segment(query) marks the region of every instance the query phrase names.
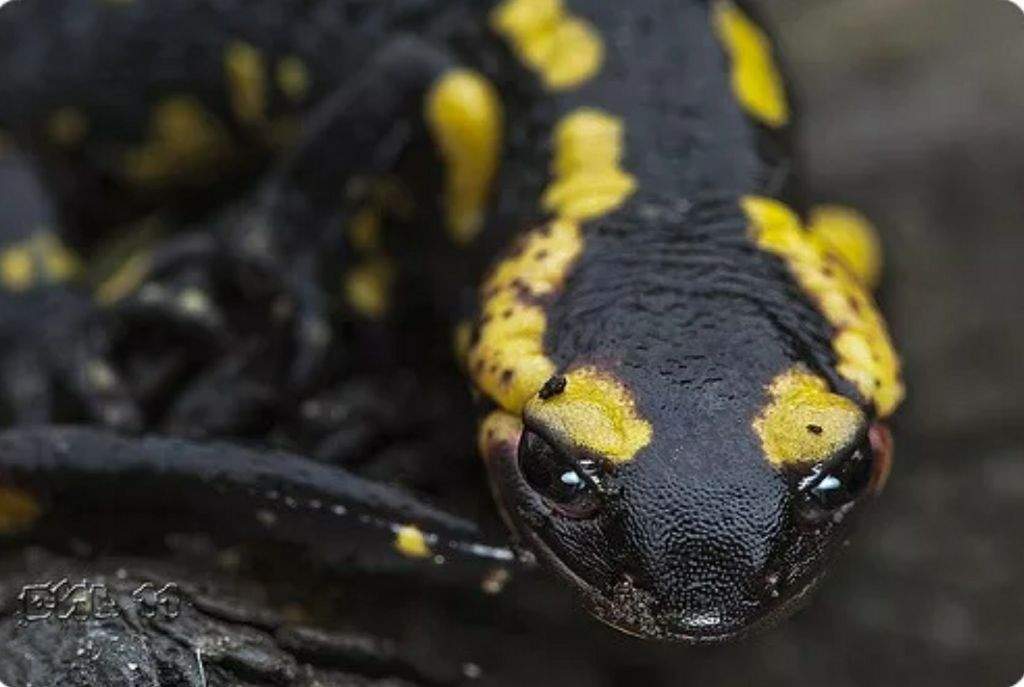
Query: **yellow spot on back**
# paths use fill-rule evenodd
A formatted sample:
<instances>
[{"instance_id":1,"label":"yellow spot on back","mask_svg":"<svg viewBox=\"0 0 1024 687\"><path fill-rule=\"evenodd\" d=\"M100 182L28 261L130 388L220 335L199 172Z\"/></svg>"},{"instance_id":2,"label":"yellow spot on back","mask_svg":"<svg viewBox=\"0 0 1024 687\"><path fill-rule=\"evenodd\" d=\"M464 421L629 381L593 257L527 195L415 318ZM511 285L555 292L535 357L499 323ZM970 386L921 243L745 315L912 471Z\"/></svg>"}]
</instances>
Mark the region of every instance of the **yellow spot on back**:
<instances>
[{"instance_id":1,"label":"yellow spot on back","mask_svg":"<svg viewBox=\"0 0 1024 687\"><path fill-rule=\"evenodd\" d=\"M838 332L832 344L839 360L837 371L856 386L865 399L873 402L880 417L885 417L894 412L905 394L900 377L900 363L891 343L885 324L868 290L842 260L833 253L833 248L823 237L805 230L798 216L787 205L774 200L758 197L745 197L741 203L750 220L752 234L758 246L779 256L786 261L798 282L817 304L824 316Z\"/></svg>"},{"instance_id":2,"label":"yellow spot on back","mask_svg":"<svg viewBox=\"0 0 1024 687\"><path fill-rule=\"evenodd\" d=\"M581 85L599 72L604 56L603 40L591 24L568 13L562 0L504 0L491 15L491 26L508 41L521 61L540 76L546 87L552 90L562 90Z\"/></svg>"},{"instance_id":3,"label":"yellow spot on back","mask_svg":"<svg viewBox=\"0 0 1024 687\"><path fill-rule=\"evenodd\" d=\"M527 400L536 393L555 372L554 364L544 353L543 341L547 323L543 306L537 300L553 293L560 288L583 248L581 231L577 223L567 220L555 220L549 224L527 233L517 251L498 264L483 286L483 311L479 323L480 337L469 353L469 369L477 387L507 411L520 414Z\"/></svg>"},{"instance_id":4,"label":"yellow spot on back","mask_svg":"<svg viewBox=\"0 0 1024 687\"><path fill-rule=\"evenodd\" d=\"M403 555L410 558L426 558L431 556L432 552L426 540L424 533L418 528L411 525L398 527L395 534L395 540L394 545L397 551Z\"/></svg>"},{"instance_id":5,"label":"yellow spot on back","mask_svg":"<svg viewBox=\"0 0 1024 687\"><path fill-rule=\"evenodd\" d=\"M148 275L151 263L151 255L141 252L128 258L121 267L101 283L95 291L96 301L103 305L111 305L121 300L136 290L145 280Z\"/></svg>"},{"instance_id":6,"label":"yellow spot on back","mask_svg":"<svg viewBox=\"0 0 1024 687\"><path fill-rule=\"evenodd\" d=\"M78 258L53 233L42 231L34 234L26 240L9 247L0 254L0 279L6 289L13 291L23 291L40 284L55 284L65 282L77 275L80 265Z\"/></svg>"},{"instance_id":7,"label":"yellow spot on back","mask_svg":"<svg viewBox=\"0 0 1024 687\"><path fill-rule=\"evenodd\" d=\"M381 211L375 207L366 207L359 211L350 221L348 234L350 243L355 250L364 253L379 250L382 225Z\"/></svg>"},{"instance_id":8,"label":"yellow spot on back","mask_svg":"<svg viewBox=\"0 0 1024 687\"><path fill-rule=\"evenodd\" d=\"M234 41L227 47L224 58L224 67L233 110L241 122L249 124L259 124L265 119L267 105L266 66L263 55L253 46L241 41Z\"/></svg>"},{"instance_id":9,"label":"yellow spot on back","mask_svg":"<svg viewBox=\"0 0 1024 687\"><path fill-rule=\"evenodd\" d=\"M40 516L42 512L38 503L32 496L25 492L11 487L0 487L0 535L10 535L23 531L31 526Z\"/></svg>"},{"instance_id":10,"label":"yellow spot on back","mask_svg":"<svg viewBox=\"0 0 1024 687\"><path fill-rule=\"evenodd\" d=\"M760 438L765 456L776 468L818 463L834 455L852 442L865 423L864 415L857 405L847 398L831 392L825 380L811 373L800 365L776 377L768 389L771 400L752 425Z\"/></svg>"},{"instance_id":11,"label":"yellow spot on back","mask_svg":"<svg viewBox=\"0 0 1024 687\"><path fill-rule=\"evenodd\" d=\"M68 106L54 111L50 116L47 122L47 133L51 142L61 147L74 147L81 143L87 134L89 125L85 115L76 108Z\"/></svg>"},{"instance_id":12,"label":"yellow spot on back","mask_svg":"<svg viewBox=\"0 0 1024 687\"><path fill-rule=\"evenodd\" d=\"M158 186L177 181L197 183L215 176L217 171L225 167L231 156L231 148L227 134L218 120L206 111L198 101L188 96L178 96L166 99L155 107L151 119L149 140L141 146L127 152L124 159L125 174L131 181L144 186Z\"/></svg>"},{"instance_id":13,"label":"yellow spot on back","mask_svg":"<svg viewBox=\"0 0 1024 687\"><path fill-rule=\"evenodd\" d=\"M628 462L651 441L652 426L638 414L631 392L610 373L591 367L583 367L567 374L564 391L545 400L538 396L530 399L526 406L526 414L531 421L543 423L547 428L575 445L592 451L616 463Z\"/></svg>"},{"instance_id":14,"label":"yellow spot on back","mask_svg":"<svg viewBox=\"0 0 1024 687\"><path fill-rule=\"evenodd\" d=\"M553 168L554 180L543 196L544 208L564 218L584 220L599 216L618 208L635 190L637 184L631 175L623 171L620 165L623 154L623 126L620 120L598 110L582 108L565 117L556 128L554 137L556 153Z\"/></svg>"},{"instance_id":15,"label":"yellow spot on back","mask_svg":"<svg viewBox=\"0 0 1024 687\"><path fill-rule=\"evenodd\" d=\"M288 100L295 104L302 104L308 96L311 83L310 75L307 67L301 59L295 56L288 56L283 58L278 62L276 70L276 79L278 87Z\"/></svg>"},{"instance_id":16,"label":"yellow spot on back","mask_svg":"<svg viewBox=\"0 0 1024 687\"><path fill-rule=\"evenodd\" d=\"M882 271L882 251L876 230L867 218L855 210L847 207L832 205L818 206L812 210L808 229L825 241L846 264L863 284L874 289L879 283Z\"/></svg>"},{"instance_id":17,"label":"yellow spot on back","mask_svg":"<svg viewBox=\"0 0 1024 687\"><path fill-rule=\"evenodd\" d=\"M475 237L482 227L486 203L489 196L492 182L497 169L503 136L503 113L500 101L492 85L481 75L469 70L454 70L443 76L428 95L425 108L426 120L446 165L445 201L448 227L453 239L459 243L467 243Z\"/></svg>"},{"instance_id":18,"label":"yellow spot on back","mask_svg":"<svg viewBox=\"0 0 1024 687\"><path fill-rule=\"evenodd\" d=\"M31 252L25 247L14 247L6 249L0 256L0 276L3 282L4 288L10 291L20 292L28 289L35 284L35 265Z\"/></svg>"},{"instance_id":19,"label":"yellow spot on back","mask_svg":"<svg viewBox=\"0 0 1024 687\"><path fill-rule=\"evenodd\" d=\"M790 113L782 76L774 60L771 42L765 33L730 0L716 0L713 9L713 26L732 62L731 78L733 90L739 102L747 112L768 126L777 128L788 124Z\"/></svg>"},{"instance_id":20,"label":"yellow spot on back","mask_svg":"<svg viewBox=\"0 0 1024 687\"><path fill-rule=\"evenodd\" d=\"M387 314L390 303L390 292L394 277L393 265L386 258L375 258L354 267L346 276L344 286L346 300L355 311L373 320L383 319Z\"/></svg>"}]
</instances>

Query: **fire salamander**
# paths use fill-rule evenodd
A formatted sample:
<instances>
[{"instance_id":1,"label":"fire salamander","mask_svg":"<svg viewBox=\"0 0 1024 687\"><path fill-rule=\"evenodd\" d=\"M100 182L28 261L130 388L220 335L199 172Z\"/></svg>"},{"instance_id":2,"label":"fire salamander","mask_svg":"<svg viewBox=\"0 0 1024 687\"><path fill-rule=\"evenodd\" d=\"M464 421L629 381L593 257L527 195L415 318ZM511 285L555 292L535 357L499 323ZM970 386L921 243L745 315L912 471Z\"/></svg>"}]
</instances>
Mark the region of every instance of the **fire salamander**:
<instances>
[{"instance_id":1,"label":"fire salamander","mask_svg":"<svg viewBox=\"0 0 1024 687\"><path fill-rule=\"evenodd\" d=\"M230 210L137 253L95 292L105 314L129 302L230 321L233 301L208 284L233 279L232 294L272 292L280 305L253 319L262 334L288 320L282 349L290 367L271 388L297 404L321 391L338 349L364 367L431 369L454 348L481 408L477 440L497 505L516 542L565 580L597 619L639 637L690 642L724 641L778 620L806 599L889 474L893 445L883 422L901 402L900 364L870 291L879 278L880 256L871 227L853 210L806 203L790 155L795 113L775 45L751 7L739 0L473 0L378 0L239 2L124 0L22 0L0 11L0 131L50 169L69 227L75 224L73 189L103 187L110 197L146 196L151 207L172 208L235 174L253 181L230 198ZM100 428L51 431L12 428L0 439L0 528L23 529L76 496L72 488L47 501L40 493L96 475L158 475L233 512L247 512L269 490L301 494L320 541L331 540L330 498L371 510L388 502L387 488L361 498L341 469L317 491L312 468L298 458L274 461L224 448L225 469L202 443L122 439ZM77 262L52 233L3 234L0 274L8 301L29 291L34 279L62 282ZM385 521L419 523L390 529L396 548L414 558L471 546L443 543L477 536L468 524L444 541L423 530L444 519L407 505L391 508ZM95 352L93 374L110 389L129 370ZM73 226L83 263L101 249ZM104 490L106 507L138 497ZM255 487L218 498L218 483ZM445 424L472 423L469 416L447 415ZM92 424L118 425L96 412Z\"/></svg>"}]
</instances>

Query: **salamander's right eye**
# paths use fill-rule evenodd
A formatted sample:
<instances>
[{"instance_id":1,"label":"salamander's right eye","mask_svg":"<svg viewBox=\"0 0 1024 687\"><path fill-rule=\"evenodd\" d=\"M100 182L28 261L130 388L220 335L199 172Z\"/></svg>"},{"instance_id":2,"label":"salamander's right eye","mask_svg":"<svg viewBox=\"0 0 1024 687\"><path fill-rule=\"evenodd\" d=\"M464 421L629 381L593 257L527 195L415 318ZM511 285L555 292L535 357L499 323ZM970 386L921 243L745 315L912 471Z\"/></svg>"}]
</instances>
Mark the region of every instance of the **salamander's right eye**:
<instances>
[{"instance_id":1,"label":"salamander's right eye","mask_svg":"<svg viewBox=\"0 0 1024 687\"><path fill-rule=\"evenodd\" d=\"M601 504L599 495L591 480L576 463L535 433L526 430L520 442L518 455L520 471L528 485L548 503L553 510L567 517L575 519L585 519L595 516Z\"/></svg>"}]
</instances>

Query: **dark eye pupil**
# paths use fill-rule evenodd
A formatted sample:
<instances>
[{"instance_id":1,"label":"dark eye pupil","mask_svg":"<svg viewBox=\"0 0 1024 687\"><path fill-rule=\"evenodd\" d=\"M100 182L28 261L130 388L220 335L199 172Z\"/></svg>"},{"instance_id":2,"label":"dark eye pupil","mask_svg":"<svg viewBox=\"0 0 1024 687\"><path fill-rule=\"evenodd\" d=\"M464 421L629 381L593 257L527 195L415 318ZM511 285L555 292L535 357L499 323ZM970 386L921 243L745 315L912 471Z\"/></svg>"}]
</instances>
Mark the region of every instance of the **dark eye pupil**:
<instances>
[{"instance_id":1,"label":"dark eye pupil","mask_svg":"<svg viewBox=\"0 0 1024 687\"><path fill-rule=\"evenodd\" d=\"M824 511L833 511L857 499L869 485L872 473L873 453L867 444L861 446L841 462L813 480L805 492L812 507Z\"/></svg>"},{"instance_id":2,"label":"dark eye pupil","mask_svg":"<svg viewBox=\"0 0 1024 687\"><path fill-rule=\"evenodd\" d=\"M586 478L573 466L571 462L544 440L531 432L525 432L519 450L519 465L524 478L531 488L543 497L561 512L572 517L587 517L593 513L598 504L594 490Z\"/></svg>"}]
</instances>

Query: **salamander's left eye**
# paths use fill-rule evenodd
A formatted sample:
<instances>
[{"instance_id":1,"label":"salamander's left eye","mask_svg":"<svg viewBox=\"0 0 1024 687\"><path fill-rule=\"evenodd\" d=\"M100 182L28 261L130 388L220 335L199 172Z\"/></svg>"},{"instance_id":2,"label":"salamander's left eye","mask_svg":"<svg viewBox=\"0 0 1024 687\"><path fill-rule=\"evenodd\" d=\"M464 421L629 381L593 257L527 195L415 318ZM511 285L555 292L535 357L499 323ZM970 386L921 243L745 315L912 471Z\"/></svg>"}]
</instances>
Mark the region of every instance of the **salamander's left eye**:
<instances>
[{"instance_id":1,"label":"salamander's left eye","mask_svg":"<svg viewBox=\"0 0 1024 687\"><path fill-rule=\"evenodd\" d=\"M585 519L595 515L600 506L599 495L588 477L568 458L538 435L528 430L523 435L519 447L519 464L522 475L531 488L546 500L554 510L570 518Z\"/></svg>"}]
</instances>

